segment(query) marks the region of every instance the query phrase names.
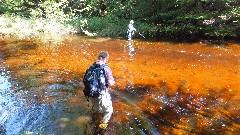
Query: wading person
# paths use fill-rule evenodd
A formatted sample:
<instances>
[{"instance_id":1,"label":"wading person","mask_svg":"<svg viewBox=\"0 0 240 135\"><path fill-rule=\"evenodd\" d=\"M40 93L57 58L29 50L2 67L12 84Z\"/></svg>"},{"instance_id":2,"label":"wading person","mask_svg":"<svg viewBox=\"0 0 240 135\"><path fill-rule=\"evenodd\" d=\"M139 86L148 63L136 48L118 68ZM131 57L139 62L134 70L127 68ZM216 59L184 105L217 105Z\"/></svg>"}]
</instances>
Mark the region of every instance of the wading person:
<instances>
[{"instance_id":1,"label":"wading person","mask_svg":"<svg viewBox=\"0 0 240 135\"><path fill-rule=\"evenodd\" d=\"M127 36L128 40L132 40L132 38L134 34L134 33L136 30L133 25L134 23L134 22L132 19L128 25Z\"/></svg>"},{"instance_id":2,"label":"wading person","mask_svg":"<svg viewBox=\"0 0 240 135\"><path fill-rule=\"evenodd\" d=\"M109 91L110 90L109 86L113 86L115 82L110 67L106 64L109 58L109 56L108 52L104 51L102 51L98 56L98 60L91 65L90 67L86 72L84 76L84 80L83 80L85 88L84 89L84 94L92 103L92 107L93 121L97 120L94 122L99 123L99 128L103 129L107 128L108 124L108 122L112 116L113 110L111 98ZM99 118L94 118L94 117L98 117Z\"/></svg>"}]
</instances>

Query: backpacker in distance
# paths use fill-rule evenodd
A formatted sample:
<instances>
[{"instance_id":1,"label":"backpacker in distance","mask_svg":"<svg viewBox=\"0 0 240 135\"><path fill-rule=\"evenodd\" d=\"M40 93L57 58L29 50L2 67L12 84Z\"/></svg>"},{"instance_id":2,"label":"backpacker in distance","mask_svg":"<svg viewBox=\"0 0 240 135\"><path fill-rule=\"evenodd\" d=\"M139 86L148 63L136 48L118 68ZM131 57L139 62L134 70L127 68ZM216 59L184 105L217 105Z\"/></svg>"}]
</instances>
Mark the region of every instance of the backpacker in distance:
<instances>
[{"instance_id":1,"label":"backpacker in distance","mask_svg":"<svg viewBox=\"0 0 240 135\"><path fill-rule=\"evenodd\" d=\"M95 62L87 69L83 79L84 86L84 90L83 90L85 97L87 97L98 98L101 92L102 91L106 89L107 87L105 72L104 67L108 65L105 64L101 65Z\"/></svg>"}]
</instances>

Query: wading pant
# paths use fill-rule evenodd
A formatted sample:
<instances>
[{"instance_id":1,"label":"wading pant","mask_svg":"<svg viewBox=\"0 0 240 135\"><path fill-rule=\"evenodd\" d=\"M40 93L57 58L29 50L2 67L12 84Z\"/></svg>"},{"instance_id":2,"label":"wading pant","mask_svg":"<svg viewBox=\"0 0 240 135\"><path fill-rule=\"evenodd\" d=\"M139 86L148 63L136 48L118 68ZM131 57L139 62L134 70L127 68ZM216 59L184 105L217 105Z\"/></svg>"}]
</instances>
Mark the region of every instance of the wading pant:
<instances>
[{"instance_id":1,"label":"wading pant","mask_svg":"<svg viewBox=\"0 0 240 135\"><path fill-rule=\"evenodd\" d=\"M93 111L97 112L101 114L102 114L101 121L103 123L108 123L108 122L110 119L113 112L113 110L111 98L110 93L109 95L108 90L104 91L103 91L101 95L97 98L90 98L90 99L92 103L92 107Z\"/></svg>"},{"instance_id":2,"label":"wading pant","mask_svg":"<svg viewBox=\"0 0 240 135\"><path fill-rule=\"evenodd\" d=\"M134 31L128 30L127 32L127 36L128 40L132 40L133 32Z\"/></svg>"}]
</instances>

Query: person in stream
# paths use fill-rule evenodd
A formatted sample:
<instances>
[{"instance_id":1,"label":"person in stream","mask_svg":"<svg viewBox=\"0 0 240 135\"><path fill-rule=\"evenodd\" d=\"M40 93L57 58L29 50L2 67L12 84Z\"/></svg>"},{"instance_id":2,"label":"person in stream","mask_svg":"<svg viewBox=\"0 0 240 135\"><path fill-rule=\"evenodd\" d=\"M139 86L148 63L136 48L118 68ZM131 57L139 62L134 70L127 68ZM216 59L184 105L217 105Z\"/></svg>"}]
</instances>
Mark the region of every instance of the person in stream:
<instances>
[{"instance_id":1,"label":"person in stream","mask_svg":"<svg viewBox=\"0 0 240 135\"><path fill-rule=\"evenodd\" d=\"M127 36L128 40L132 40L132 38L134 34L134 33L136 30L133 25L134 23L134 22L132 19L128 25Z\"/></svg>"},{"instance_id":2,"label":"person in stream","mask_svg":"<svg viewBox=\"0 0 240 135\"><path fill-rule=\"evenodd\" d=\"M108 125L108 121L109 121L112 115L113 111L113 109L111 97L109 92L110 88L110 86L114 86L115 81L112 74L111 68L106 64L109 58L109 54L105 51L101 51L98 56L98 60L92 64L88 70L86 72L84 76L84 86L85 86L84 90L84 94L92 103L92 107L93 121L94 121L99 124L98 127L102 129L106 129ZM89 86L89 82L87 81L92 79L91 78L96 78L94 82L94 79Z\"/></svg>"}]
</instances>

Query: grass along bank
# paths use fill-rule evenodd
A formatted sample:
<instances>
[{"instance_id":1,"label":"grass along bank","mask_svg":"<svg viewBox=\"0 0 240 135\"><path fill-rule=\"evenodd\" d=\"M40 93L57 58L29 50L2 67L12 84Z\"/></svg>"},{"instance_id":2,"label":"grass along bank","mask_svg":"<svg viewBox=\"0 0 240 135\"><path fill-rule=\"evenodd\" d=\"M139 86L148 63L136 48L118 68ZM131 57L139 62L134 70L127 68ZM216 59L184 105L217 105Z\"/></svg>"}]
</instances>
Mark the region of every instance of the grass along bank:
<instances>
[{"instance_id":1,"label":"grass along bank","mask_svg":"<svg viewBox=\"0 0 240 135\"><path fill-rule=\"evenodd\" d=\"M27 18L16 16L9 16L3 15L1 16L0 17L0 23L1 21L0 28L0 34L7 36L14 37L22 38L31 37L36 37L40 35L41 34L46 34L57 33L62 34L77 33L78 31L78 29L73 27L74 26L63 23L67 20L57 19L48 19L36 18L38 19Z\"/></svg>"},{"instance_id":2,"label":"grass along bank","mask_svg":"<svg viewBox=\"0 0 240 135\"><path fill-rule=\"evenodd\" d=\"M58 34L62 35L67 34L77 34L91 36L115 36L120 34L118 33L122 33L126 30L121 30L121 28L117 28L116 28L115 21L111 21L104 19L102 20L99 18L86 19L82 18L45 18L47 19L41 18L28 18L17 16L2 15L1 17L0 15L0 34L6 36L10 37L25 38L30 38L39 37L40 35L47 34L47 35L52 34ZM115 30L117 29L120 31Z\"/></svg>"},{"instance_id":3,"label":"grass along bank","mask_svg":"<svg viewBox=\"0 0 240 135\"><path fill-rule=\"evenodd\" d=\"M38 37L43 34L62 34L60 35L69 34L76 34L90 36L116 37L126 37L127 26L130 21L125 19L120 19L116 17L109 16L105 17L81 18L74 17L76 18L53 17L55 18L27 18L19 16L9 15L0 15L0 34L6 36L10 37L25 38L31 38ZM148 32L148 34L153 35L156 31L156 27L152 25L142 23L139 21L135 21L135 26L140 32L143 31Z\"/></svg>"},{"instance_id":4,"label":"grass along bank","mask_svg":"<svg viewBox=\"0 0 240 135\"><path fill-rule=\"evenodd\" d=\"M62 16L64 17L55 16L47 18L38 18L32 17L28 18L20 16L10 15L2 14L4 15L0 15L0 35L11 37L24 38L31 38L38 37L42 35L49 35L58 34L62 35L69 34L77 34L87 36L113 37L121 37L125 38L128 24L129 20L111 16L86 18L82 17L70 17ZM239 26L236 26L240 22L235 21L232 25L221 25L221 27L206 23L206 20L198 20L198 24L194 25L185 23L184 24L185 20L177 22L176 24L165 24L159 25L149 24L136 20L134 25L138 31L135 36L135 38L141 38L141 36L137 34L138 32L142 33L145 37L150 38L154 38L162 40L167 39L172 41L184 39L189 40L196 39L219 39L224 40L229 39L233 39L237 40L240 36L238 32Z\"/></svg>"}]
</instances>

